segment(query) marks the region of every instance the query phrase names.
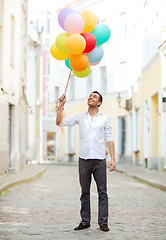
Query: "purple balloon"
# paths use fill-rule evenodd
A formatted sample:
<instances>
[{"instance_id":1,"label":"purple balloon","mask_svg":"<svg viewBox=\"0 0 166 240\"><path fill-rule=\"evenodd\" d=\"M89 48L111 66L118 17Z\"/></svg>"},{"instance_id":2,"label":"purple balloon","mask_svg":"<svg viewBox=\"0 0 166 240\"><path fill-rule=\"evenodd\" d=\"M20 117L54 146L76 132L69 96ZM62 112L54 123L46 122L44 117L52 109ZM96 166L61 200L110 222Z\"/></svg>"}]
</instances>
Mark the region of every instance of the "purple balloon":
<instances>
[{"instance_id":1,"label":"purple balloon","mask_svg":"<svg viewBox=\"0 0 166 240\"><path fill-rule=\"evenodd\" d=\"M58 21L60 26L65 30L64 23L66 18L69 14L74 13L74 10L68 7L63 8L59 13L58 16Z\"/></svg>"}]
</instances>

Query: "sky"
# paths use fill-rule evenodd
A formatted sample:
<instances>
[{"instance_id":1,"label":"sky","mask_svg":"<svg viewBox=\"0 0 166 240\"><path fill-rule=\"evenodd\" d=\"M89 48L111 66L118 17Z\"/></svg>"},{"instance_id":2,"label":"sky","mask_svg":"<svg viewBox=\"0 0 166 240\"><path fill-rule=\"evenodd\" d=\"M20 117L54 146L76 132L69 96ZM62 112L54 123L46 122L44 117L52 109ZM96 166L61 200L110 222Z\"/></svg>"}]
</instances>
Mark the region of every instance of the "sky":
<instances>
[{"instance_id":1,"label":"sky","mask_svg":"<svg viewBox=\"0 0 166 240\"><path fill-rule=\"evenodd\" d=\"M52 11L60 8L66 6L64 5L69 4L76 1L72 0L30 0L28 1L29 15L29 19L36 19L38 15L39 17L40 15L40 13L45 11L47 9L48 11Z\"/></svg>"}]
</instances>

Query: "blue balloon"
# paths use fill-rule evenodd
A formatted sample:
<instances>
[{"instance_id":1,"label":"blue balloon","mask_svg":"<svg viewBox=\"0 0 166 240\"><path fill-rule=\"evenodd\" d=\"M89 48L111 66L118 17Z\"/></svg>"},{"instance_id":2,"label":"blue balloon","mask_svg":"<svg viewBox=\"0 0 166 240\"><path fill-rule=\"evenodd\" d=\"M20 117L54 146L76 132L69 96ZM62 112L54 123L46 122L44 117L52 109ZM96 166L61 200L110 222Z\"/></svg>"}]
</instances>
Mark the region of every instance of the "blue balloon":
<instances>
[{"instance_id":1,"label":"blue balloon","mask_svg":"<svg viewBox=\"0 0 166 240\"><path fill-rule=\"evenodd\" d=\"M90 63L95 63L99 62L102 58L104 54L104 52L102 48L103 47L97 46L90 52L85 54L88 56L89 62Z\"/></svg>"},{"instance_id":2,"label":"blue balloon","mask_svg":"<svg viewBox=\"0 0 166 240\"><path fill-rule=\"evenodd\" d=\"M96 45L100 45L106 42L110 38L111 32L111 31L107 25L103 24L99 24L97 25L96 25L95 29L91 32L96 38Z\"/></svg>"},{"instance_id":3,"label":"blue balloon","mask_svg":"<svg viewBox=\"0 0 166 240\"><path fill-rule=\"evenodd\" d=\"M65 64L70 70L71 68L69 63L69 59L68 59L66 61L65 59Z\"/></svg>"}]
</instances>

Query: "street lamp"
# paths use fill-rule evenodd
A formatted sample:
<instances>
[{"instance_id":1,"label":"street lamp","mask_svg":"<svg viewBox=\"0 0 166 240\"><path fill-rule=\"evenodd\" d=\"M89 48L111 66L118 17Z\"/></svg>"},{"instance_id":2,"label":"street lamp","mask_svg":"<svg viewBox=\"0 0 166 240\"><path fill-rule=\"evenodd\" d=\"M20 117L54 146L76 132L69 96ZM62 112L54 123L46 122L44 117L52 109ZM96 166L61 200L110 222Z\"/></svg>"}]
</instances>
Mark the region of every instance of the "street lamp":
<instances>
[{"instance_id":1,"label":"street lamp","mask_svg":"<svg viewBox=\"0 0 166 240\"><path fill-rule=\"evenodd\" d=\"M1 86L1 89L0 89L2 93L2 95L6 95L10 96L11 95L13 98L15 96L15 92L14 94L13 92L9 95Z\"/></svg>"},{"instance_id":2,"label":"street lamp","mask_svg":"<svg viewBox=\"0 0 166 240\"><path fill-rule=\"evenodd\" d=\"M130 111L132 108L132 98L126 100L126 102L125 107L121 106L122 97L121 96L120 92L118 92L118 94L117 99L116 97L119 107L119 108L126 109L124 110Z\"/></svg>"},{"instance_id":3,"label":"street lamp","mask_svg":"<svg viewBox=\"0 0 166 240\"><path fill-rule=\"evenodd\" d=\"M120 109L121 108L123 108L119 105L121 104L122 96L121 98L120 92L118 92L117 101Z\"/></svg>"},{"instance_id":4,"label":"street lamp","mask_svg":"<svg viewBox=\"0 0 166 240\"><path fill-rule=\"evenodd\" d=\"M1 89L2 93L6 95L7 95L7 93L2 87Z\"/></svg>"}]
</instances>

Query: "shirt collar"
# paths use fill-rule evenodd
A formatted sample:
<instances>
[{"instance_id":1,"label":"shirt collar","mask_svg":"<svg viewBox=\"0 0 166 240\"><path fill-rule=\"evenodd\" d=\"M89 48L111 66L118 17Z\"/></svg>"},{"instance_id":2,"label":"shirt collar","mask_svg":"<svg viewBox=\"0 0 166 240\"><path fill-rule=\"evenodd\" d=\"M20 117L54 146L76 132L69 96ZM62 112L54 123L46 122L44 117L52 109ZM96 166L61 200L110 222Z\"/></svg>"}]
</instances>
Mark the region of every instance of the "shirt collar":
<instances>
[{"instance_id":1,"label":"shirt collar","mask_svg":"<svg viewBox=\"0 0 166 240\"><path fill-rule=\"evenodd\" d=\"M96 116L102 114L103 114L101 110L99 108L98 110L98 114L97 112ZM89 114L88 110L86 110L86 113Z\"/></svg>"}]
</instances>

